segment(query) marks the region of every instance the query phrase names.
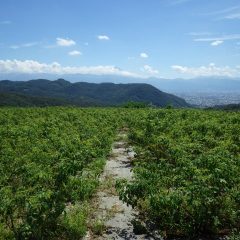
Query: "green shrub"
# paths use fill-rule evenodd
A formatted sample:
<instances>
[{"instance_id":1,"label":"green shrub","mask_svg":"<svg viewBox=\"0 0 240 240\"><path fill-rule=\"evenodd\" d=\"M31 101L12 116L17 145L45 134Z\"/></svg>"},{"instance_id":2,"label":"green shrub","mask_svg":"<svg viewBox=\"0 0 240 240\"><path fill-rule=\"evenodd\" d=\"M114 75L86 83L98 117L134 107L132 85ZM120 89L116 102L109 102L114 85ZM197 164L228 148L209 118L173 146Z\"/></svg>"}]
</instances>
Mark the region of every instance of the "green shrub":
<instances>
[{"instance_id":1,"label":"green shrub","mask_svg":"<svg viewBox=\"0 0 240 240\"><path fill-rule=\"evenodd\" d=\"M134 177L132 182L118 181L117 186L121 199L138 209L147 222L152 222L156 228L167 235L185 236L195 238L200 235L217 235L224 231L235 228L239 228L240 224L240 179L239 175L240 167L239 155L240 151L240 114L233 112L225 112L193 110L179 110L170 109L166 110L153 110L143 111L129 119L130 139L135 146L136 156L134 160Z\"/></svg>"},{"instance_id":2,"label":"green shrub","mask_svg":"<svg viewBox=\"0 0 240 240\"><path fill-rule=\"evenodd\" d=\"M62 224L64 228L65 233L69 238L70 239L78 239L86 234L87 228L87 220L90 209L89 210L89 205L85 203L85 204L78 205L78 204L73 206L69 208L62 218Z\"/></svg>"},{"instance_id":3,"label":"green shrub","mask_svg":"<svg viewBox=\"0 0 240 240\"><path fill-rule=\"evenodd\" d=\"M93 223L92 228L92 230L95 235L102 235L105 229L104 221L99 219L98 219Z\"/></svg>"}]
</instances>

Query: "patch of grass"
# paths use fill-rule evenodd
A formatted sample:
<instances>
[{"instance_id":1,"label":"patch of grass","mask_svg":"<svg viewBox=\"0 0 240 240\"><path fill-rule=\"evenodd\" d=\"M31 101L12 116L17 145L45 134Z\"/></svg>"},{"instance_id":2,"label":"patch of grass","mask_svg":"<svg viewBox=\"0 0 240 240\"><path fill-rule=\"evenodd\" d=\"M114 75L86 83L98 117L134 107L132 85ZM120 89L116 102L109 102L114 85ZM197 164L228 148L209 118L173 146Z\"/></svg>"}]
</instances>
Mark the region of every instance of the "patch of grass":
<instances>
[{"instance_id":1,"label":"patch of grass","mask_svg":"<svg viewBox=\"0 0 240 240\"><path fill-rule=\"evenodd\" d=\"M117 193L115 187L115 180L113 176L111 175L107 176L106 177L102 183L99 189L99 190L107 193L113 195L117 195Z\"/></svg>"},{"instance_id":2,"label":"patch of grass","mask_svg":"<svg viewBox=\"0 0 240 240\"><path fill-rule=\"evenodd\" d=\"M6 226L1 223L0 224L0 240L12 240L14 239L14 235L13 234Z\"/></svg>"},{"instance_id":3,"label":"patch of grass","mask_svg":"<svg viewBox=\"0 0 240 240\"><path fill-rule=\"evenodd\" d=\"M86 234L87 230L87 219L90 211L89 206L87 203L82 203L81 205L79 204L72 206L65 214L62 219L62 224L67 235L68 239L78 239Z\"/></svg>"},{"instance_id":4,"label":"patch of grass","mask_svg":"<svg viewBox=\"0 0 240 240\"><path fill-rule=\"evenodd\" d=\"M90 164L89 165L88 167L89 171L95 172L93 173L97 176L99 176L101 174L106 163L106 159L104 158L99 158L97 159Z\"/></svg>"},{"instance_id":5,"label":"patch of grass","mask_svg":"<svg viewBox=\"0 0 240 240\"><path fill-rule=\"evenodd\" d=\"M92 228L92 232L96 235L102 235L106 228L103 220L99 219L98 219L93 223Z\"/></svg>"},{"instance_id":6,"label":"patch of grass","mask_svg":"<svg viewBox=\"0 0 240 240\"><path fill-rule=\"evenodd\" d=\"M115 141L126 141L128 138L127 134L120 134L116 136Z\"/></svg>"}]
</instances>

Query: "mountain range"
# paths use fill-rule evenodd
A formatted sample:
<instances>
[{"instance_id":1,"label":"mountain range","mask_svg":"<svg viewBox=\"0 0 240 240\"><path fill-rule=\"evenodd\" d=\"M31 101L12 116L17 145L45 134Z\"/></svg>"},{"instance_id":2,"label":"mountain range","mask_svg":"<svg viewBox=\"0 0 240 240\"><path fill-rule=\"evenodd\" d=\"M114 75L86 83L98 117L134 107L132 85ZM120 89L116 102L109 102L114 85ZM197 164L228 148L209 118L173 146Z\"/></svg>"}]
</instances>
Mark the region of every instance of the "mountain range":
<instances>
[{"instance_id":1,"label":"mountain range","mask_svg":"<svg viewBox=\"0 0 240 240\"><path fill-rule=\"evenodd\" d=\"M107 82L112 83L146 83L151 85L163 91L171 93L185 93L202 92L206 93L210 92L222 92L220 93L227 92L240 93L240 78L222 77L200 77L189 79L176 79L154 78L153 77L147 78L139 78L123 76L107 75L76 74L61 75L51 74L4 74L0 73L0 79L8 79L16 81L25 81L31 79L45 79L54 80L58 78L62 78L74 83L74 82L105 83Z\"/></svg>"},{"instance_id":2,"label":"mountain range","mask_svg":"<svg viewBox=\"0 0 240 240\"><path fill-rule=\"evenodd\" d=\"M0 106L34 106L65 105L88 106L118 106L130 101L141 102L159 107L164 107L168 105L171 105L175 107L187 107L189 106L184 99L161 91L155 87L145 83L131 83L125 84L103 83L95 84L97 83L80 82L72 83L63 79L52 81L44 79L36 79L38 80L22 81L14 81L4 80L0 81Z\"/></svg>"}]
</instances>

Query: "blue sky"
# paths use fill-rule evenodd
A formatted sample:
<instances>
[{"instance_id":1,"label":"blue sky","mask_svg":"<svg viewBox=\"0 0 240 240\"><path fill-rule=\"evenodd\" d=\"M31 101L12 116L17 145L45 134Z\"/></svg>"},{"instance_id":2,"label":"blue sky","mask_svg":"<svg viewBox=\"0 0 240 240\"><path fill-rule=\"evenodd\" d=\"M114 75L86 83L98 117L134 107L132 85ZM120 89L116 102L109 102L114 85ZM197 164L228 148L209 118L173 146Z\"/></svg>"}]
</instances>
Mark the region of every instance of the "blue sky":
<instances>
[{"instance_id":1,"label":"blue sky","mask_svg":"<svg viewBox=\"0 0 240 240\"><path fill-rule=\"evenodd\" d=\"M110 0L7 0L0 2L0 73L41 73L74 74L80 73L103 74L144 77L152 76L170 78L180 77L187 78L202 76L221 76L240 77L240 4L239 0Z\"/></svg>"}]
</instances>

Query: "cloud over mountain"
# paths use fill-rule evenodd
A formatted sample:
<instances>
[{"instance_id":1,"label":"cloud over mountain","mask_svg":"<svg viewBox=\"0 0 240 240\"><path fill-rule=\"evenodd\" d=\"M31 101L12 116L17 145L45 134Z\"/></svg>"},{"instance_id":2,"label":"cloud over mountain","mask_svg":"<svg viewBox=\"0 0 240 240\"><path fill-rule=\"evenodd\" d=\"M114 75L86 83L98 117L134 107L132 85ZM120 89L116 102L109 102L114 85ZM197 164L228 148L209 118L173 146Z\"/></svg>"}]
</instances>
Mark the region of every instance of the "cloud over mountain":
<instances>
[{"instance_id":1,"label":"cloud over mountain","mask_svg":"<svg viewBox=\"0 0 240 240\"><path fill-rule=\"evenodd\" d=\"M66 66L62 66L58 62L54 62L49 64L45 63L41 63L37 61L31 60L27 60L23 61L19 60L0 60L0 72L3 73L24 73L29 74L36 73L61 74L82 74L105 75L114 75L130 77L140 77L137 74L120 69L114 66L78 66L74 67Z\"/></svg>"},{"instance_id":2,"label":"cloud over mountain","mask_svg":"<svg viewBox=\"0 0 240 240\"><path fill-rule=\"evenodd\" d=\"M237 68L239 67L234 68L228 67L230 66L219 67L214 64L215 63L211 63L207 66L193 67L182 66L180 65L174 65L173 64L172 69L179 73L186 74L196 77L199 76L226 76L230 77L239 76L240 74L240 69Z\"/></svg>"}]
</instances>

